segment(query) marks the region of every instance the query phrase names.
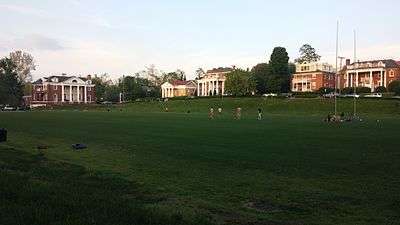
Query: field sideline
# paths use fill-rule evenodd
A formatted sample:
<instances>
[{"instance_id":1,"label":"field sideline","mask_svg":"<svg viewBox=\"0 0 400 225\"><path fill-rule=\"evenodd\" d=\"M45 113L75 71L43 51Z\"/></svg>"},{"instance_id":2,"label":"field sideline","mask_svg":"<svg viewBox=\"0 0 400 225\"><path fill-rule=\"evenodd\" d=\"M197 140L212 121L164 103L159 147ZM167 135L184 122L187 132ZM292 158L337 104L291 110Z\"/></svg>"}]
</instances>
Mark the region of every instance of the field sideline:
<instances>
[{"instance_id":1,"label":"field sideline","mask_svg":"<svg viewBox=\"0 0 400 225\"><path fill-rule=\"evenodd\" d=\"M320 99L300 99L296 100L251 98L245 99L226 98L222 99L179 100L166 102L136 103L108 108L103 106L91 107L63 107L52 110L20 113L0 113L0 126L9 129L9 141L0 145L3 156L0 160L3 176L11 176L11 168L3 169L7 165L5 152L11 152L6 157L13 157L19 152L24 155L41 156L51 161L82 167L86 172L134 183L137 190L159 200L146 202L139 206L157 213L153 215L177 213L183 217L176 220L169 218L168 224L199 224L197 216L218 224L400 224L400 155L398 142L400 127L400 105L398 100L371 100L363 99L358 101L358 111L364 121L359 123L326 124L321 120L333 110L332 100ZM210 107L224 107L224 113L213 120L208 120L207 113ZM339 100L339 112L352 113L352 100ZM74 143L86 143L89 147L86 151L74 152L70 146ZM243 118L239 121L233 120L232 113L235 107L243 107ZM265 118L261 121L256 120L258 107L263 108ZM48 145L49 148L40 152L35 148L39 145ZM97 224L109 224L100 217ZM167 106L170 112L163 112ZM152 224L146 220L143 224Z\"/></svg>"}]
</instances>

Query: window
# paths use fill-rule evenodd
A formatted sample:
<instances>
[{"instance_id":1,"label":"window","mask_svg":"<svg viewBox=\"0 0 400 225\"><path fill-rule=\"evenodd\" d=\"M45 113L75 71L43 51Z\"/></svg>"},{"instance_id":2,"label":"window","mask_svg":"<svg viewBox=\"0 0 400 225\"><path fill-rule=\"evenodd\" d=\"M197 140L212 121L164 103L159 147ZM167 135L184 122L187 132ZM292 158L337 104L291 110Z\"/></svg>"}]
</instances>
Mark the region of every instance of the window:
<instances>
[{"instance_id":1,"label":"window","mask_svg":"<svg viewBox=\"0 0 400 225\"><path fill-rule=\"evenodd\" d=\"M394 77L395 74L393 70L390 70L389 75L389 77Z\"/></svg>"},{"instance_id":2,"label":"window","mask_svg":"<svg viewBox=\"0 0 400 225\"><path fill-rule=\"evenodd\" d=\"M87 90L90 91L91 91L91 87L88 87Z\"/></svg>"},{"instance_id":3,"label":"window","mask_svg":"<svg viewBox=\"0 0 400 225\"><path fill-rule=\"evenodd\" d=\"M54 90L58 90L58 86L56 84L54 87Z\"/></svg>"},{"instance_id":4,"label":"window","mask_svg":"<svg viewBox=\"0 0 400 225\"><path fill-rule=\"evenodd\" d=\"M57 94L54 94L53 100L55 101L53 102L58 102L58 98Z\"/></svg>"}]
</instances>

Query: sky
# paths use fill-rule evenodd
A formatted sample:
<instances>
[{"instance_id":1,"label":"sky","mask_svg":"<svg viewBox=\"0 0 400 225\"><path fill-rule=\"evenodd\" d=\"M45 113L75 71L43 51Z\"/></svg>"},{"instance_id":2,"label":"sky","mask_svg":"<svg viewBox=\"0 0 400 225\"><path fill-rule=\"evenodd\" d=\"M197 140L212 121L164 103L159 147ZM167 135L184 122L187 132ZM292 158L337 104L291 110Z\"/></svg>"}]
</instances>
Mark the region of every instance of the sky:
<instances>
[{"instance_id":1,"label":"sky","mask_svg":"<svg viewBox=\"0 0 400 225\"><path fill-rule=\"evenodd\" d=\"M100 74L107 73L115 79L123 75L131 75L153 64L160 70L167 72L183 69L189 78L194 78L196 68L210 69L217 67L234 65L243 68L251 68L258 63L267 62L274 47L281 46L286 48L292 62L299 55L298 50L305 43L311 44L322 57L322 61L335 64L336 22L340 23L339 55L353 59L353 30L357 30L357 59L362 60L392 58L400 61L400 0L338 0L334 1L302 0L282 0L278 1L258 0L157 0L62 0L0 0L0 57L7 56L11 51L22 50L32 54L38 67L33 73L34 78L65 73L72 75Z\"/></svg>"}]
</instances>

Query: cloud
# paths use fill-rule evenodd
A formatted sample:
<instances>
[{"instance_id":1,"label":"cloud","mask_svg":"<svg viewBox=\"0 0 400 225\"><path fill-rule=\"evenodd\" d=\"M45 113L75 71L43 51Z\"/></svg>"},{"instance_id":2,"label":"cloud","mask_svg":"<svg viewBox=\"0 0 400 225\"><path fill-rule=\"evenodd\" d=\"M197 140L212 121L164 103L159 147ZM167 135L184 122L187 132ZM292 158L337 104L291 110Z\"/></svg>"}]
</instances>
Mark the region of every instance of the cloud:
<instances>
[{"instance_id":1,"label":"cloud","mask_svg":"<svg viewBox=\"0 0 400 225\"><path fill-rule=\"evenodd\" d=\"M53 38L41 35L35 34L30 34L32 35L27 35L22 37L18 37L13 39L7 40L0 40L0 43L2 47L2 51L8 50L9 51L17 50L40 51L56 51L65 49L65 47L61 45L61 43L57 40Z\"/></svg>"},{"instance_id":2,"label":"cloud","mask_svg":"<svg viewBox=\"0 0 400 225\"><path fill-rule=\"evenodd\" d=\"M46 11L35 8L29 6L14 4L0 4L0 9L1 9L18 13L23 14L27 14L37 16L46 16L47 14L47 12Z\"/></svg>"}]
</instances>

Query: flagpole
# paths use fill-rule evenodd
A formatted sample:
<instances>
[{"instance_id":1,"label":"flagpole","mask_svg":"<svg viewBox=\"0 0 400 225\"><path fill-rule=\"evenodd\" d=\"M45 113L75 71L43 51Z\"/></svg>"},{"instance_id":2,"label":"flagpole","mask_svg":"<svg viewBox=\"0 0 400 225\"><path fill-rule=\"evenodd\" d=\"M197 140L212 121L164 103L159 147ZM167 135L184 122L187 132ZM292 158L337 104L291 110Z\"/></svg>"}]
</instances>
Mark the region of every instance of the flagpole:
<instances>
[{"instance_id":1,"label":"flagpole","mask_svg":"<svg viewBox=\"0 0 400 225\"><path fill-rule=\"evenodd\" d=\"M356 86L357 85L353 84L354 90L354 94L353 111L353 117L355 118L357 113L356 98ZM356 35L356 30L354 30L354 64L356 67L357 59L357 54L356 49L357 51ZM354 83L358 84L358 80L357 82ZM355 76L356 78L357 80L357 75Z\"/></svg>"},{"instance_id":2,"label":"flagpole","mask_svg":"<svg viewBox=\"0 0 400 225\"><path fill-rule=\"evenodd\" d=\"M338 51L339 33L339 21L337 21L336 39L336 65L335 70L336 68L335 75L335 86L334 84L335 89L334 93L335 93L334 99L335 103L335 118L337 118L337 85L338 69Z\"/></svg>"}]
</instances>

